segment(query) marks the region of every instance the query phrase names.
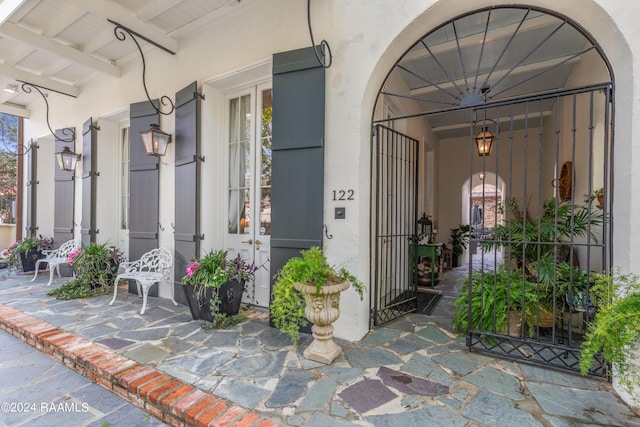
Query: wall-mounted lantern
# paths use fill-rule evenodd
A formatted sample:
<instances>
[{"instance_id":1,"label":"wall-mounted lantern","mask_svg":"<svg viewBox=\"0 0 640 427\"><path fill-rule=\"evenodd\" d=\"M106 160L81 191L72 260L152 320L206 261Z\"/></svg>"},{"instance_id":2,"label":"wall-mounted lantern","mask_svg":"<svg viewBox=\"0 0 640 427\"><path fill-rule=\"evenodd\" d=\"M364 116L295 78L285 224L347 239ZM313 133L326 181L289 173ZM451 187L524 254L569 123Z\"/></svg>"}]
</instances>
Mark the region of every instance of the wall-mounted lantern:
<instances>
[{"instance_id":1,"label":"wall-mounted lantern","mask_svg":"<svg viewBox=\"0 0 640 427\"><path fill-rule=\"evenodd\" d=\"M54 153L56 158L59 168L66 171L74 171L78 160L80 159L81 155L74 152L70 150L69 146L64 146L62 151Z\"/></svg>"},{"instance_id":2,"label":"wall-mounted lantern","mask_svg":"<svg viewBox=\"0 0 640 427\"><path fill-rule=\"evenodd\" d=\"M148 130L140 132L140 137L141 141L144 146L147 155L158 157L164 156L166 154L167 146L172 142L172 138L170 134L163 132L157 124L151 124Z\"/></svg>"}]
</instances>

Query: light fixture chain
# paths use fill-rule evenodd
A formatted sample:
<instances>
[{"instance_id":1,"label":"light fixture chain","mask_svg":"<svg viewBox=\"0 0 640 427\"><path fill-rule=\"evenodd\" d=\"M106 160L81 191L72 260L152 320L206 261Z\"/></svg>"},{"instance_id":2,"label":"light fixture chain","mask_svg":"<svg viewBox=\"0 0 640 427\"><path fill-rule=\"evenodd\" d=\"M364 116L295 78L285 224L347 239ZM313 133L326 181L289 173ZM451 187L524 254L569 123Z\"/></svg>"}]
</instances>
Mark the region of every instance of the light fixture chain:
<instances>
[{"instance_id":1,"label":"light fixture chain","mask_svg":"<svg viewBox=\"0 0 640 427\"><path fill-rule=\"evenodd\" d=\"M121 25L117 24L115 25L114 32L115 37L120 41L126 40L127 34L133 40L140 54L142 62L142 80L144 91L149 102L158 114L167 115L172 114L175 109L175 106L172 100L168 96L164 95L160 97L160 102L162 105L171 107L169 111L165 112L155 105L151 99L147 88L146 79L146 60L140 45L135 35L127 28Z\"/></svg>"}]
</instances>

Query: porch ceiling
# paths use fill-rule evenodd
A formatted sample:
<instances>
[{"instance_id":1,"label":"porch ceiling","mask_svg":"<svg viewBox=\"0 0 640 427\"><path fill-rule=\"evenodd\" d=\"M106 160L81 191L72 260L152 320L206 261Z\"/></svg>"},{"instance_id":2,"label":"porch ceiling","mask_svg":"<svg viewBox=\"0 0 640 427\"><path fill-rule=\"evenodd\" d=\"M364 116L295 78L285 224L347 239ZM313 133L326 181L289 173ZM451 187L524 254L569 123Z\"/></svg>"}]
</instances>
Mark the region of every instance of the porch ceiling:
<instances>
[{"instance_id":1,"label":"porch ceiling","mask_svg":"<svg viewBox=\"0 0 640 427\"><path fill-rule=\"evenodd\" d=\"M216 20L232 11L241 0L3 0L0 4L0 89L0 111L29 118L29 108L32 103L43 102L37 94L22 92L20 81L28 82L77 97L81 92L84 82L100 74L118 77L121 72L121 63L139 56L134 42L119 42L114 35L114 26L107 19L115 21L141 34L172 51L180 51L180 37ZM143 52L151 48L149 43L139 39ZM15 93L6 92L7 85L18 85Z\"/></svg>"}]
</instances>

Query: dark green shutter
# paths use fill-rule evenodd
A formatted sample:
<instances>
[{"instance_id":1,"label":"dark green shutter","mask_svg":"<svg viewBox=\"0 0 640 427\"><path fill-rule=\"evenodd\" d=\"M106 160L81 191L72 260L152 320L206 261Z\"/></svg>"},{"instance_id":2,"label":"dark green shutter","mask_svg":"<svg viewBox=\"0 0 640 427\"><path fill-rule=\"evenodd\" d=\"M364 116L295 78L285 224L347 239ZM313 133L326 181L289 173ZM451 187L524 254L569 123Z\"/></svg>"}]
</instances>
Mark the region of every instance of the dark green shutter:
<instances>
[{"instance_id":1,"label":"dark green shutter","mask_svg":"<svg viewBox=\"0 0 640 427\"><path fill-rule=\"evenodd\" d=\"M83 125L82 180L82 210L81 233L81 242L83 247L88 245L93 242L96 242L97 224L96 213L97 185L97 178L99 174L97 170L97 127L93 125L92 118L89 118Z\"/></svg>"},{"instance_id":2,"label":"dark green shutter","mask_svg":"<svg viewBox=\"0 0 640 427\"><path fill-rule=\"evenodd\" d=\"M74 171L66 171L59 168L57 162L57 158L53 158L55 172L54 177L55 182L54 205L54 239L56 247L74 238L74 220L75 190ZM71 151L76 152L75 147L75 140L69 141L75 133L75 128L64 128L55 131L55 152L61 152L66 145Z\"/></svg>"},{"instance_id":3,"label":"dark green shutter","mask_svg":"<svg viewBox=\"0 0 640 427\"><path fill-rule=\"evenodd\" d=\"M130 180L129 235L129 260L137 260L146 252L158 247L158 229L159 191L159 162L157 157L147 155L141 142L139 132L149 129L150 125L159 123L159 115L150 103L145 101L130 105L130 164L129 168ZM129 292L136 293L135 282L129 282ZM153 287L148 295L157 296L157 287Z\"/></svg>"},{"instance_id":4,"label":"dark green shutter","mask_svg":"<svg viewBox=\"0 0 640 427\"><path fill-rule=\"evenodd\" d=\"M199 257L200 251L201 230L200 225L200 181L201 159L199 122L200 118L200 98L197 92L197 83L194 82L176 94L175 131L175 220L174 228L175 262L175 297L178 302L187 303L181 288L181 279L185 274L187 266L191 259Z\"/></svg>"},{"instance_id":5,"label":"dark green shutter","mask_svg":"<svg viewBox=\"0 0 640 427\"><path fill-rule=\"evenodd\" d=\"M37 162L38 146L36 142L32 139L29 144L30 150L28 153L27 170L27 194L26 198L27 204L27 210L25 230L25 237L31 236L35 235L38 228L37 223L37 187L38 183L37 176Z\"/></svg>"},{"instance_id":6,"label":"dark green shutter","mask_svg":"<svg viewBox=\"0 0 640 427\"><path fill-rule=\"evenodd\" d=\"M325 70L318 62L313 51L310 47L293 51L278 53L273 56L273 109L272 200L271 268L272 276L276 274L288 259L298 255L301 250L316 246L322 247L323 225L324 138Z\"/></svg>"}]
</instances>

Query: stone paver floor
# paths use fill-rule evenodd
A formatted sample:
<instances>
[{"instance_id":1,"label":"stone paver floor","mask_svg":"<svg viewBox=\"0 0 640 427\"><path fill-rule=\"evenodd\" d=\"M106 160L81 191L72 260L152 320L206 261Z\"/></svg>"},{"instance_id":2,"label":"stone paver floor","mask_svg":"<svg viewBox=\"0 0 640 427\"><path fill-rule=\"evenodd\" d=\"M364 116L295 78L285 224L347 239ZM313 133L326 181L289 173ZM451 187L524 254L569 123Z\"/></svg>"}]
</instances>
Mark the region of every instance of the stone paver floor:
<instances>
[{"instance_id":1,"label":"stone paver floor","mask_svg":"<svg viewBox=\"0 0 640 427\"><path fill-rule=\"evenodd\" d=\"M144 316L139 315L141 301L136 296L120 294L114 306L109 306L110 295L83 300L59 301L47 296L46 273L33 282L28 277L6 276L0 279L0 302L74 334L108 346L126 356L286 425L294 426L363 425L386 426L552 426L595 425L640 426L640 419L619 398L607 382L468 352L464 340L441 327L450 309L444 297L434 316L414 314L373 330L360 342L353 343L337 340L345 351L330 367L303 359L302 352L311 339L305 335L296 353L285 335L268 326L265 313L253 312L247 321L226 330L203 330L198 321L192 321L187 306L175 307L165 299L151 298ZM54 287L67 279L57 279Z\"/></svg>"}]
</instances>

